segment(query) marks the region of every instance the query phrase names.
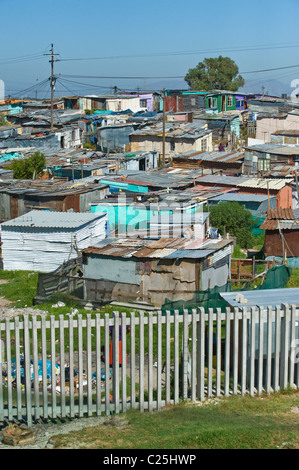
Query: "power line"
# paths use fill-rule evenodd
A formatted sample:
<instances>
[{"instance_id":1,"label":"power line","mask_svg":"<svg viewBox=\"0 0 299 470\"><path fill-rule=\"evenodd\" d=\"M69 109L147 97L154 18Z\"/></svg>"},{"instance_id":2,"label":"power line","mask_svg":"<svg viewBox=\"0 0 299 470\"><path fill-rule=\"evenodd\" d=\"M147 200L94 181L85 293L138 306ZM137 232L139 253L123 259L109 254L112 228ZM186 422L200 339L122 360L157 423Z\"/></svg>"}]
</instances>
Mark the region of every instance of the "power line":
<instances>
[{"instance_id":1,"label":"power line","mask_svg":"<svg viewBox=\"0 0 299 470\"><path fill-rule=\"evenodd\" d=\"M207 53L237 52L255 51L286 48L294 48L299 47L298 43L294 44L290 43L280 43L282 44L270 45L263 45L239 47L235 48L211 49L202 50L184 51L161 52L142 54L134 54L111 56L88 57L70 58L61 59L61 61L74 61L97 60L115 59L128 58L151 57L173 56L182 55L187 55Z\"/></svg>"}]
</instances>

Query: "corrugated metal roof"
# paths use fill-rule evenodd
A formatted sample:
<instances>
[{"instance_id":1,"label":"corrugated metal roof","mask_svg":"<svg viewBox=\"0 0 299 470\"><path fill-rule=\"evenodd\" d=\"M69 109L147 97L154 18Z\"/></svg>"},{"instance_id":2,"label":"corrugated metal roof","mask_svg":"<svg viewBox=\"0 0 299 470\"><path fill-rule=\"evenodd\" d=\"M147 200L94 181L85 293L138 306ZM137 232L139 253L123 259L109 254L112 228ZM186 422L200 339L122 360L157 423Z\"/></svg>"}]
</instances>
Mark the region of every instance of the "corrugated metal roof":
<instances>
[{"instance_id":1,"label":"corrugated metal roof","mask_svg":"<svg viewBox=\"0 0 299 470\"><path fill-rule=\"evenodd\" d=\"M84 250L84 254L94 254L102 256L146 258L186 258L201 259L206 257L229 244L232 240L222 240L219 242L214 243L210 242L203 246L201 242L195 241L189 242L181 238L176 239L162 238L158 240L142 239L136 244L136 239L117 239L108 245L104 246L91 246ZM141 240L142 246L138 245Z\"/></svg>"},{"instance_id":2,"label":"corrugated metal roof","mask_svg":"<svg viewBox=\"0 0 299 470\"><path fill-rule=\"evenodd\" d=\"M246 194L234 192L235 193L227 193L215 196L216 197L211 198L211 202L216 201L229 201L248 202L263 202L269 199L267 195L251 194ZM270 199L275 199L275 196L270 196Z\"/></svg>"},{"instance_id":3,"label":"corrugated metal roof","mask_svg":"<svg viewBox=\"0 0 299 470\"><path fill-rule=\"evenodd\" d=\"M278 304L279 306L283 303L290 305L299 305L298 301L299 297L299 288L281 288L279 289L266 289L246 291L236 291L228 293L220 293L219 295L232 307L253 307L251 306L263 307L272 306L274 309ZM241 293L247 301L247 303L241 303L236 300L236 296Z\"/></svg>"},{"instance_id":4,"label":"corrugated metal roof","mask_svg":"<svg viewBox=\"0 0 299 470\"><path fill-rule=\"evenodd\" d=\"M276 208L274 209L268 209L267 214L267 219L292 220L294 220L295 219L293 211L291 208Z\"/></svg>"},{"instance_id":5,"label":"corrugated metal roof","mask_svg":"<svg viewBox=\"0 0 299 470\"><path fill-rule=\"evenodd\" d=\"M23 228L27 227L44 228L77 228L102 217L107 217L107 214L103 213L86 213L64 212L36 210L1 224L1 229L8 227L16 227Z\"/></svg>"},{"instance_id":6,"label":"corrugated metal roof","mask_svg":"<svg viewBox=\"0 0 299 470\"><path fill-rule=\"evenodd\" d=\"M267 189L274 190L279 190L283 188L286 184L292 182L294 178L276 179L265 179L253 178L248 181L245 181L237 184L238 187L243 188Z\"/></svg>"}]
</instances>

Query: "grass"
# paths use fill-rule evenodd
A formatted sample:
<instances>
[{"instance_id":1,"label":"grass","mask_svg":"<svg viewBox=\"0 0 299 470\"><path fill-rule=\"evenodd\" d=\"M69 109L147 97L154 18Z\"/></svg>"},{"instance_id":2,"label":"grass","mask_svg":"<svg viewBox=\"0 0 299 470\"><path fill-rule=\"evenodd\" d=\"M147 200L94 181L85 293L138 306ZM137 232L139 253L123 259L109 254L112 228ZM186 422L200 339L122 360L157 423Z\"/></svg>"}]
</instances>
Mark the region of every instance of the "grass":
<instances>
[{"instance_id":1,"label":"grass","mask_svg":"<svg viewBox=\"0 0 299 470\"><path fill-rule=\"evenodd\" d=\"M120 427L103 425L64 435L60 435L50 438L56 449L70 448L74 447L82 449L284 449L299 449L299 426L298 415L299 393L293 391L258 397L244 396L235 396L214 400L209 403L185 403L167 407L159 412L141 413L137 410L130 410L123 415L125 425Z\"/></svg>"}]
</instances>

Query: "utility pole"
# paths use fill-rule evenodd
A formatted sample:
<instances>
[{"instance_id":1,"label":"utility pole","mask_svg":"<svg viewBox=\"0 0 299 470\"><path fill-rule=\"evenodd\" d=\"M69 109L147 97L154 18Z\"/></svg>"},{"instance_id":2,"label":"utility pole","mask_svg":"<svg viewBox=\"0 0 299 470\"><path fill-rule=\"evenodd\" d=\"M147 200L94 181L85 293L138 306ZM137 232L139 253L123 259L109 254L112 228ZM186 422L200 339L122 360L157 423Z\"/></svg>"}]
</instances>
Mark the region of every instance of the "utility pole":
<instances>
[{"instance_id":1,"label":"utility pole","mask_svg":"<svg viewBox=\"0 0 299 470\"><path fill-rule=\"evenodd\" d=\"M58 54L54 54L54 47L52 43L51 46L50 54L43 54L52 58L48 61L51 63L51 74L50 78L51 94L51 130L52 132L54 128L53 123L53 112L54 92L56 80L56 78L54 75L54 62L58 61L60 59L55 59L54 57L60 55Z\"/></svg>"},{"instance_id":2,"label":"utility pole","mask_svg":"<svg viewBox=\"0 0 299 470\"><path fill-rule=\"evenodd\" d=\"M164 169L165 167L165 88L163 88L163 129L162 146L162 165Z\"/></svg>"}]
</instances>

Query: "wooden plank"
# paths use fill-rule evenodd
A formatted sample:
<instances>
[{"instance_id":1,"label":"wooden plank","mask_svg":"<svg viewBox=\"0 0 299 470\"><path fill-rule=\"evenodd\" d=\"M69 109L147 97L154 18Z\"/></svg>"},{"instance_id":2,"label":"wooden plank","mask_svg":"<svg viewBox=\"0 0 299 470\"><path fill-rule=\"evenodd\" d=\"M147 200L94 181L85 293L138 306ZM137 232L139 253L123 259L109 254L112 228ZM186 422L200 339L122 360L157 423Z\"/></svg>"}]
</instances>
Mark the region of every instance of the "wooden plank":
<instances>
[{"instance_id":1,"label":"wooden plank","mask_svg":"<svg viewBox=\"0 0 299 470\"><path fill-rule=\"evenodd\" d=\"M34 416L35 414L35 419L38 420L40 416L39 395L39 386L38 363L38 351L37 328L36 317L34 314L32 317L32 344L33 366L33 371L34 377L33 381L34 385L34 405L35 409ZM16 334L16 329L15 332Z\"/></svg>"}]
</instances>

